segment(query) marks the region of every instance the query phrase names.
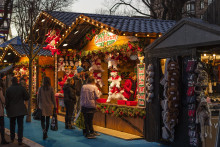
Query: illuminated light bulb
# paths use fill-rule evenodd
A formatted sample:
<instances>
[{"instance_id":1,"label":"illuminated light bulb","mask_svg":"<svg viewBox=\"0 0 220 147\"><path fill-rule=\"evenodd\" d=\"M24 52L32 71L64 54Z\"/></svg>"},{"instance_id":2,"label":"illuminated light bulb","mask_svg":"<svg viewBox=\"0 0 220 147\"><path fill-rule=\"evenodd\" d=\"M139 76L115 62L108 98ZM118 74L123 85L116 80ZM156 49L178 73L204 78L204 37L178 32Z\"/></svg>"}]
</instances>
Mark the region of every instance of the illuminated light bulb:
<instances>
[{"instance_id":1,"label":"illuminated light bulb","mask_svg":"<svg viewBox=\"0 0 220 147\"><path fill-rule=\"evenodd\" d=\"M135 36L138 36L138 34L135 34Z\"/></svg>"},{"instance_id":2,"label":"illuminated light bulb","mask_svg":"<svg viewBox=\"0 0 220 147\"><path fill-rule=\"evenodd\" d=\"M206 56L206 54L203 55Z\"/></svg>"},{"instance_id":3,"label":"illuminated light bulb","mask_svg":"<svg viewBox=\"0 0 220 147\"><path fill-rule=\"evenodd\" d=\"M214 57L217 55L213 54Z\"/></svg>"},{"instance_id":4,"label":"illuminated light bulb","mask_svg":"<svg viewBox=\"0 0 220 147\"><path fill-rule=\"evenodd\" d=\"M123 35L125 36L125 32Z\"/></svg>"},{"instance_id":5,"label":"illuminated light bulb","mask_svg":"<svg viewBox=\"0 0 220 147\"><path fill-rule=\"evenodd\" d=\"M148 37L151 35L147 34L147 38Z\"/></svg>"},{"instance_id":6,"label":"illuminated light bulb","mask_svg":"<svg viewBox=\"0 0 220 147\"><path fill-rule=\"evenodd\" d=\"M161 37L161 35L158 36Z\"/></svg>"}]
</instances>

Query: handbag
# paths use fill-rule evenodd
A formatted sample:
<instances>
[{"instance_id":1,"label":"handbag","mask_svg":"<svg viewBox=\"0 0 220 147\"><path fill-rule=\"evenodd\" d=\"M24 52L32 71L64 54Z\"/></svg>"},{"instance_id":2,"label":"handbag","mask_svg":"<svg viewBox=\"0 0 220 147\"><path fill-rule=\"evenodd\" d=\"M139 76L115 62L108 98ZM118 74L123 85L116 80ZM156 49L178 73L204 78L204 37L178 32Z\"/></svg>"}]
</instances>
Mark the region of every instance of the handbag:
<instances>
[{"instance_id":1,"label":"handbag","mask_svg":"<svg viewBox=\"0 0 220 147\"><path fill-rule=\"evenodd\" d=\"M51 121L51 125L50 126L51 130L56 131L58 130L58 123L57 118L56 109L53 110L53 115Z\"/></svg>"},{"instance_id":2,"label":"handbag","mask_svg":"<svg viewBox=\"0 0 220 147\"><path fill-rule=\"evenodd\" d=\"M34 120L41 120L42 112L43 111L39 108L35 109L35 110L32 115Z\"/></svg>"}]
</instances>

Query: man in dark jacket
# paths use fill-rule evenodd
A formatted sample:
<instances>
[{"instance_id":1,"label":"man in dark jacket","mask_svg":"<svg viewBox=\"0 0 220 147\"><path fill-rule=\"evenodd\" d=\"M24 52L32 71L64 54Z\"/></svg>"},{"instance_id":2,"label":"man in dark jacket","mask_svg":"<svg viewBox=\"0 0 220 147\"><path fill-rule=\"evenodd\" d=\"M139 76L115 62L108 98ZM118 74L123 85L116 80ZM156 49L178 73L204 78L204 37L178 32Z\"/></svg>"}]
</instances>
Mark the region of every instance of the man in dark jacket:
<instances>
[{"instance_id":1,"label":"man in dark jacket","mask_svg":"<svg viewBox=\"0 0 220 147\"><path fill-rule=\"evenodd\" d=\"M18 127L18 144L21 145L22 145L23 131L23 123L24 115L27 115L27 110L23 102L29 100L29 95L25 89L25 88L18 84L18 81L16 77L13 77L12 80L12 84L6 91L6 95L5 99L6 103L6 109L7 115L10 119L10 134L11 140L13 143L15 136L15 123L17 119Z\"/></svg>"},{"instance_id":2,"label":"man in dark jacket","mask_svg":"<svg viewBox=\"0 0 220 147\"><path fill-rule=\"evenodd\" d=\"M65 84L64 85L63 89L64 93L64 103L66 108L65 123L65 128L68 129L73 129L75 128L71 125L72 115L73 117L74 106L76 102L75 86L74 85L73 86L74 82L73 78L68 78Z\"/></svg>"},{"instance_id":3,"label":"man in dark jacket","mask_svg":"<svg viewBox=\"0 0 220 147\"><path fill-rule=\"evenodd\" d=\"M74 77L74 83L75 81L74 85L76 89L76 109L75 107L76 111L76 115L79 111L80 109L80 96L81 90L83 83L83 76L82 78L84 71L83 73L83 69L81 70L79 70L78 68L77 73Z\"/></svg>"}]
</instances>

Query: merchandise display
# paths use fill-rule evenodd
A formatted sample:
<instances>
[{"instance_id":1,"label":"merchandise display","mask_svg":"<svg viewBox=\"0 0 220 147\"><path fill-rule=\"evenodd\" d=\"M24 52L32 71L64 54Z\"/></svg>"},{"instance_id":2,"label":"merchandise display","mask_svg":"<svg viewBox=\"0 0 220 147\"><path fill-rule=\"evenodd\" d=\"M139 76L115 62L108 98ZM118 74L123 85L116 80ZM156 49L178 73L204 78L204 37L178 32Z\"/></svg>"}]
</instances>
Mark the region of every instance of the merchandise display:
<instances>
[{"instance_id":1,"label":"merchandise display","mask_svg":"<svg viewBox=\"0 0 220 147\"><path fill-rule=\"evenodd\" d=\"M168 140L172 142L174 141L174 137L175 129L174 127L178 124L178 119L179 111L178 106L179 108L179 98L180 100L179 92L179 82L178 84L179 78L179 65L177 61L167 58L169 59L166 59L164 76L160 83L164 86L163 99L161 102L162 108L163 109L162 113L162 117L164 126L162 128L162 138L166 140Z\"/></svg>"}]
</instances>

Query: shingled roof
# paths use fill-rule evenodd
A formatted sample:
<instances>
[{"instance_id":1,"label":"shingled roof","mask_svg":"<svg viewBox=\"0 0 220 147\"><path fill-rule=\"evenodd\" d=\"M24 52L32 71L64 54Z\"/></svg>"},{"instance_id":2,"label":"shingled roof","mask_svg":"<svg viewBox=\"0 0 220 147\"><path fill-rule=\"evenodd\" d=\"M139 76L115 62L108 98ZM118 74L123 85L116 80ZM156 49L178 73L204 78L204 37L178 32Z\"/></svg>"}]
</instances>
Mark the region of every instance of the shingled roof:
<instances>
[{"instance_id":1,"label":"shingled roof","mask_svg":"<svg viewBox=\"0 0 220 147\"><path fill-rule=\"evenodd\" d=\"M143 18L139 18L124 16L107 15L95 14L82 13L68 12L48 11L45 12L57 19L65 24L70 27L72 24L72 23L76 21L76 17L77 18L81 15L83 15L112 27L119 30L120 31L126 32L143 33L164 33L168 31L176 22L171 20L163 20L153 19Z\"/></svg>"},{"instance_id":2,"label":"shingled roof","mask_svg":"<svg viewBox=\"0 0 220 147\"><path fill-rule=\"evenodd\" d=\"M25 51L24 50L22 45L11 44L11 47L15 50L22 56L26 55ZM52 56L51 52L48 50L41 49L38 53L37 55L46 56ZM34 50L34 54L38 49L39 47L38 47Z\"/></svg>"}]
</instances>

